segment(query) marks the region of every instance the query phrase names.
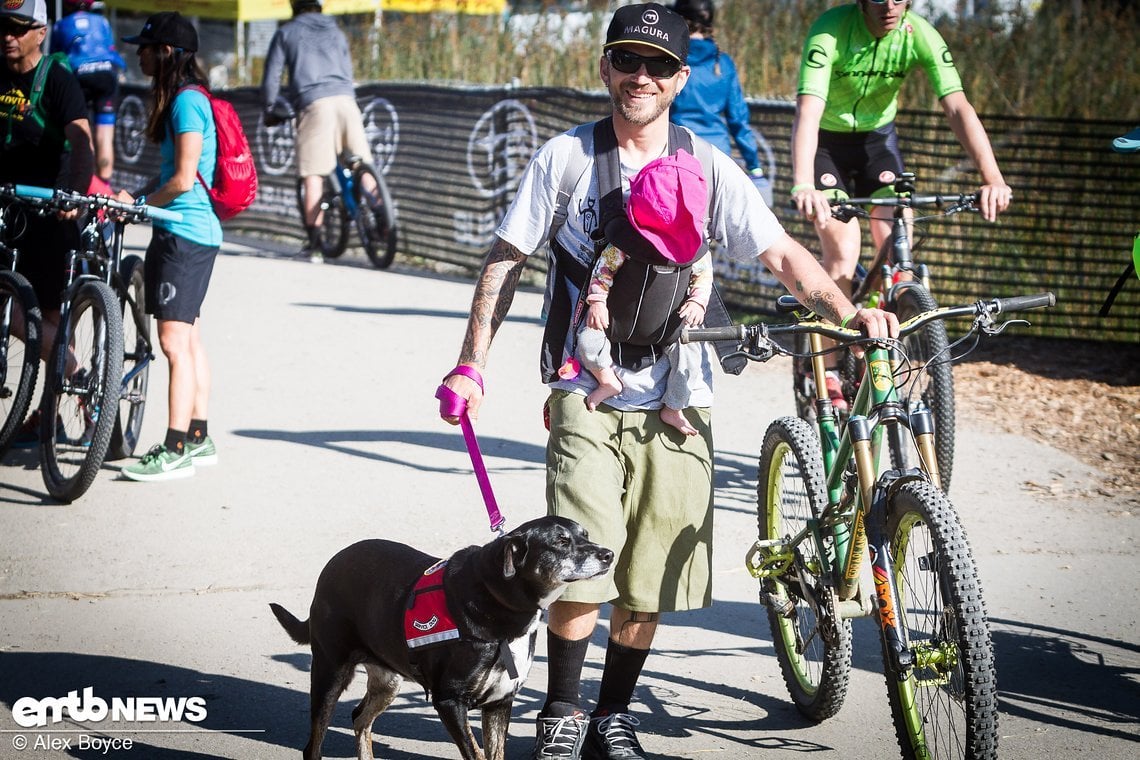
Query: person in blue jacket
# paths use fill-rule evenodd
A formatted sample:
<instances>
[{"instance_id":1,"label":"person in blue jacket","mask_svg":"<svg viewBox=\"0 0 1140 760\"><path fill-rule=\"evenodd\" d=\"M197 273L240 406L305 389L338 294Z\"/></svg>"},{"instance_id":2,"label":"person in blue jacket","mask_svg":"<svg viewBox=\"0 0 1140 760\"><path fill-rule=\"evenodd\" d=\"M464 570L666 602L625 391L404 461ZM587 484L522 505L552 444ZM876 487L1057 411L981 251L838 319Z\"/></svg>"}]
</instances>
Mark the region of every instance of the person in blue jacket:
<instances>
[{"instance_id":1,"label":"person in blue jacket","mask_svg":"<svg viewBox=\"0 0 1140 760\"><path fill-rule=\"evenodd\" d=\"M54 24L51 37L51 52L61 52L67 55L70 66L77 76L88 106L93 131L96 164L95 168L96 176L109 184L114 166L114 135L120 75L126 68L126 63L115 48L112 28L106 18L96 12L102 9L103 3L96 0L65 0L63 8L66 15Z\"/></svg>"},{"instance_id":2,"label":"person in blue jacket","mask_svg":"<svg viewBox=\"0 0 1140 760\"><path fill-rule=\"evenodd\" d=\"M688 128L728 155L732 155L732 142L736 144L747 171L771 208L772 202L771 185L761 166L758 144L749 122L749 109L744 97L733 58L719 48L713 38L715 10L712 0L677 0L672 9L687 20L690 32L689 54L686 61L691 70L688 83L676 97L670 111L670 121Z\"/></svg>"}]
</instances>

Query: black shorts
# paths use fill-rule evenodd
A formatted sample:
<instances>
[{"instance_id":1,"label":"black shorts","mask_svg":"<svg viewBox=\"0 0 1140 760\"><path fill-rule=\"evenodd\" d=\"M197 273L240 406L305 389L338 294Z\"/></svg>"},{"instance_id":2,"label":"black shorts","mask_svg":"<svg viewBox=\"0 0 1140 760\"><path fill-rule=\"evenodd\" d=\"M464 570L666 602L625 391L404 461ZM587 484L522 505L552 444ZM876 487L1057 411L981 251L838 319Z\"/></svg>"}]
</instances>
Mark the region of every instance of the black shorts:
<instances>
[{"instance_id":1,"label":"black shorts","mask_svg":"<svg viewBox=\"0 0 1140 760\"><path fill-rule=\"evenodd\" d=\"M845 193L845 197L870 197L883 188L892 185L904 170L904 163L899 149L897 133L893 122L872 132L840 133L820 130L815 161L815 182L817 188L824 191L833 190Z\"/></svg>"},{"instance_id":2,"label":"black shorts","mask_svg":"<svg viewBox=\"0 0 1140 760\"><path fill-rule=\"evenodd\" d=\"M93 125L114 125L116 121L116 112L119 86L115 70L108 70L79 73L78 78L82 91L87 102Z\"/></svg>"},{"instance_id":3,"label":"black shorts","mask_svg":"<svg viewBox=\"0 0 1140 760\"><path fill-rule=\"evenodd\" d=\"M63 291L67 283L66 267L70 251L79 248L79 228L76 220L59 220L52 216L42 216L33 213L9 214L9 220L13 225L10 230L24 230L12 244L19 252L17 271L24 275L32 285L41 310L47 312L55 312L60 310Z\"/></svg>"},{"instance_id":4,"label":"black shorts","mask_svg":"<svg viewBox=\"0 0 1140 760\"><path fill-rule=\"evenodd\" d=\"M219 247L201 245L167 231L155 228L145 256L146 311L157 319L183 322L191 324L198 318L209 284Z\"/></svg>"}]
</instances>

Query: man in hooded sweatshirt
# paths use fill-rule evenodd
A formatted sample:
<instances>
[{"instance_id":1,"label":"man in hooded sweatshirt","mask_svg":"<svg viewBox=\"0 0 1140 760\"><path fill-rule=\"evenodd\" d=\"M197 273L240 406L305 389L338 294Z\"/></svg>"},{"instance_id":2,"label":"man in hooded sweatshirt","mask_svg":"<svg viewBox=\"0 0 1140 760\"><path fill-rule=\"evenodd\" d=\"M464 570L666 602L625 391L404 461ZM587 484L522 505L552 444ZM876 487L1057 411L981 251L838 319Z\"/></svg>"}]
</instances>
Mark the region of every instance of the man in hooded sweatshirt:
<instances>
[{"instance_id":1,"label":"man in hooded sweatshirt","mask_svg":"<svg viewBox=\"0 0 1140 760\"><path fill-rule=\"evenodd\" d=\"M351 59L347 39L332 17L323 14L321 0L292 0L293 18L278 29L271 41L266 59L262 87L263 104L268 111L281 95L281 74L287 70L288 82L284 95L296 116L296 162L302 185L303 222L307 232L307 241L301 253L315 263L323 260L320 243L321 199L324 179L335 168L338 157L344 150L372 162L371 149L364 130L362 114L356 102Z\"/></svg>"}]
</instances>

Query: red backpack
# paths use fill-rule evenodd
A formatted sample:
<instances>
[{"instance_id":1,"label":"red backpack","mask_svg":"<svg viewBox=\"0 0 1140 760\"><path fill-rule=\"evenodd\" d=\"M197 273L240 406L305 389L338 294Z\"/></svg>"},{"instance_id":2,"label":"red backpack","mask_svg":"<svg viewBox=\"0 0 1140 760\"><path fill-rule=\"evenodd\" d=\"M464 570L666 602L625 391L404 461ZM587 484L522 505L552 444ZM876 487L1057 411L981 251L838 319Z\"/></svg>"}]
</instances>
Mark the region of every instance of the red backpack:
<instances>
[{"instance_id":1,"label":"red backpack","mask_svg":"<svg viewBox=\"0 0 1140 760\"><path fill-rule=\"evenodd\" d=\"M228 101L215 97L203 87L191 84L187 89L194 89L205 95L210 102L215 123L217 139L215 172L213 187L208 186L199 172L198 179L206 188L215 213L220 220L224 221L247 209L255 200L258 187L258 176L251 149L237 112Z\"/></svg>"}]
</instances>

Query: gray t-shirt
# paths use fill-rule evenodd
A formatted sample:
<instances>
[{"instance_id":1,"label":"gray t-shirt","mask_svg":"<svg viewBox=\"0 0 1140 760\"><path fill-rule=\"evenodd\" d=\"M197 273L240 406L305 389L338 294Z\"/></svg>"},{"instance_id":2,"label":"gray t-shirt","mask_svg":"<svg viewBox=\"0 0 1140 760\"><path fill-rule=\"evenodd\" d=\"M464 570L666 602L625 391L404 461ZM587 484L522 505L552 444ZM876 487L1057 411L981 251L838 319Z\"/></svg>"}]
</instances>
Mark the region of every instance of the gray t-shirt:
<instances>
[{"instance_id":1,"label":"gray t-shirt","mask_svg":"<svg viewBox=\"0 0 1140 760\"><path fill-rule=\"evenodd\" d=\"M743 261L755 258L780 239L785 232L750 179L731 158L708 145L696 146L704 140L694 136L694 151L712 158L712 177L708 184L712 195L709 237L716 241L715 253ZM528 256L544 248L555 212L563 175L579 143L572 130L551 139L534 155L524 172L516 196L495 234ZM594 261L594 246L589 234L598 226L600 209L596 176L592 161L577 181L569 200L567 221L556 233L557 241L588 268ZM622 392L604 403L623 411L660 408L670 363L664 356L653 365L637 372L618 366L614 368L623 386ZM712 405L712 369L716 355L709 344L701 343L701 374L690 379L690 406L707 407ZM550 387L587 394L597 386L591 373L582 371L575 380L555 380ZM630 180L641 168L621 163L623 189L628 198ZM552 260L550 278L554 277Z\"/></svg>"}]
</instances>

